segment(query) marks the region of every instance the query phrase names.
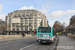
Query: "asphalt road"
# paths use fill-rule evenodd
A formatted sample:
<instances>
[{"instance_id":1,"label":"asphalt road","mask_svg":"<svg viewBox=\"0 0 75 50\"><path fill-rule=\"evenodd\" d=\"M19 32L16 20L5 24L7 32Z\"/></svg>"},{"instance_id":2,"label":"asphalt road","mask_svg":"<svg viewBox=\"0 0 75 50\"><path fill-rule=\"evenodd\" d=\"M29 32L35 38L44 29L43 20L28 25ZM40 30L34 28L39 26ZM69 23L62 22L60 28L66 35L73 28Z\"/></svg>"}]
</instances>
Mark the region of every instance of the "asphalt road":
<instances>
[{"instance_id":1,"label":"asphalt road","mask_svg":"<svg viewBox=\"0 0 75 50\"><path fill-rule=\"evenodd\" d=\"M36 36L32 36L34 37L29 37L22 40L20 40L9 42L0 43L0 50L54 50L56 44L56 40L54 44L41 44L37 42L36 41Z\"/></svg>"}]
</instances>

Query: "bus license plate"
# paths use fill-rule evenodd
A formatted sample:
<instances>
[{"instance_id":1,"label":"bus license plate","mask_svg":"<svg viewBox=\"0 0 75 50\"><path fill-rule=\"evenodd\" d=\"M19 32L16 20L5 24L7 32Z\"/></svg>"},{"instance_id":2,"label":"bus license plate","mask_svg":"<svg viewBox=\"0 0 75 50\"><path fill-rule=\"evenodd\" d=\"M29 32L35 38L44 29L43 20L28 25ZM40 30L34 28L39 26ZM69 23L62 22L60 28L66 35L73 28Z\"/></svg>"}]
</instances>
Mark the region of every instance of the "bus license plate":
<instances>
[{"instance_id":1,"label":"bus license plate","mask_svg":"<svg viewBox=\"0 0 75 50\"><path fill-rule=\"evenodd\" d=\"M44 43L46 43L46 41L41 41Z\"/></svg>"}]
</instances>

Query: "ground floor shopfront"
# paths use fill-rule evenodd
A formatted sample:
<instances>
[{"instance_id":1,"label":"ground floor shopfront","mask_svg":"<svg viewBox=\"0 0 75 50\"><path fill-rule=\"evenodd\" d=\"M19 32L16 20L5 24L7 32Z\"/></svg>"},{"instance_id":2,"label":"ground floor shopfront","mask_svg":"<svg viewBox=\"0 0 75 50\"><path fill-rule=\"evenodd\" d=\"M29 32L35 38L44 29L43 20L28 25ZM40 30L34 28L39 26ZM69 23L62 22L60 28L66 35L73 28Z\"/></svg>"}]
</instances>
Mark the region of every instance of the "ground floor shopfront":
<instances>
[{"instance_id":1,"label":"ground floor shopfront","mask_svg":"<svg viewBox=\"0 0 75 50\"><path fill-rule=\"evenodd\" d=\"M70 28L69 30L71 34L75 34L75 28Z\"/></svg>"},{"instance_id":2,"label":"ground floor shopfront","mask_svg":"<svg viewBox=\"0 0 75 50\"><path fill-rule=\"evenodd\" d=\"M6 31L6 34L11 35L15 35L26 34L36 34L37 31Z\"/></svg>"}]
</instances>

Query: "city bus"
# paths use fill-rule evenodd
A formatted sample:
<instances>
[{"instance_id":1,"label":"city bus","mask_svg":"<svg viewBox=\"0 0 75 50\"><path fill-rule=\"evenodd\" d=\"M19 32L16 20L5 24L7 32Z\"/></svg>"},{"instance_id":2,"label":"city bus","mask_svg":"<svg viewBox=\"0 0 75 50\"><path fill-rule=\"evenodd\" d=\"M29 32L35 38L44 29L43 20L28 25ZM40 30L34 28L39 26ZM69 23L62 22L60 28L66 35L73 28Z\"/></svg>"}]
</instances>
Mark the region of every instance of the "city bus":
<instances>
[{"instance_id":1,"label":"city bus","mask_svg":"<svg viewBox=\"0 0 75 50\"><path fill-rule=\"evenodd\" d=\"M37 41L41 43L54 43L56 37L56 33L55 29L54 29L51 27L38 27L37 30Z\"/></svg>"}]
</instances>

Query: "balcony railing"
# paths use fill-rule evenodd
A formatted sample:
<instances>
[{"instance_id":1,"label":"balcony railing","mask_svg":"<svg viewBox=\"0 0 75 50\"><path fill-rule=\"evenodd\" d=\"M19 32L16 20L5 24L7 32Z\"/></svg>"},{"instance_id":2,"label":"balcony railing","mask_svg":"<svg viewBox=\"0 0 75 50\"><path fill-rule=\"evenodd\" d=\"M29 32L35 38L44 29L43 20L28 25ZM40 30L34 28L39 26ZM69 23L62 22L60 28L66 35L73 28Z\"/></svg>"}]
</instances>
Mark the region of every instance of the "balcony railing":
<instances>
[{"instance_id":1,"label":"balcony railing","mask_svg":"<svg viewBox=\"0 0 75 50\"><path fill-rule=\"evenodd\" d=\"M27 27L29 25L19 25L16 27Z\"/></svg>"}]
</instances>

